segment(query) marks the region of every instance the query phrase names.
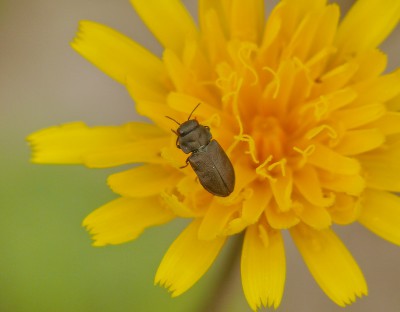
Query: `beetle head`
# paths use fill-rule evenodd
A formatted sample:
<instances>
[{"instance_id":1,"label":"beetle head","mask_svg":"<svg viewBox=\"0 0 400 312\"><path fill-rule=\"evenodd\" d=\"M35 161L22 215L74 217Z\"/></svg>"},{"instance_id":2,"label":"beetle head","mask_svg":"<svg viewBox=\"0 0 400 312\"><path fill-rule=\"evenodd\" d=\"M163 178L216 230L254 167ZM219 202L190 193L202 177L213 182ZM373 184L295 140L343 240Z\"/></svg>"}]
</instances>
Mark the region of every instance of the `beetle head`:
<instances>
[{"instance_id":1,"label":"beetle head","mask_svg":"<svg viewBox=\"0 0 400 312\"><path fill-rule=\"evenodd\" d=\"M177 132L179 136L184 136L189 133L195 130L199 125L198 121L194 119L192 120L188 120L183 123L178 127Z\"/></svg>"},{"instance_id":2,"label":"beetle head","mask_svg":"<svg viewBox=\"0 0 400 312\"><path fill-rule=\"evenodd\" d=\"M191 152L195 152L201 148L209 144L212 137L209 128L201 125L195 120L188 120L181 125L177 130L178 136L179 148L181 148L183 152L187 154Z\"/></svg>"}]
</instances>

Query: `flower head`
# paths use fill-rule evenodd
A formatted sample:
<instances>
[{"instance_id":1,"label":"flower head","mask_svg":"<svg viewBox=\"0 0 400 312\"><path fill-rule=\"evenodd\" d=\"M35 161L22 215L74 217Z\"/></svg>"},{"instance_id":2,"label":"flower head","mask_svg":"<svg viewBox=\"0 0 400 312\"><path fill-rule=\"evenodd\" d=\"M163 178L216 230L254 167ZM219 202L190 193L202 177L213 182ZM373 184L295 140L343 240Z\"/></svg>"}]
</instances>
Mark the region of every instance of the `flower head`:
<instances>
[{"instance_id":1,"label":"flower head","mask_svg":"<svg viewBox=\"0 0 400 312\"><path fill-rule=\"evenodd\" d=\"M355 260L331 229L332 224L346 225L357 221L384 239L400 245L400 199L391 192L399 192L400 120L400 71L385 74L386 56L376 48L397 24L400 16L400 1L359 0L341 22L338 6L322 0L283 0L274 9L265 23L263 1L219 1L199 0L199 26L197 26L179 1L131 0L134 7L164 48L162 59L158 58L130 39L107 27L94 22L83 21L72 47L108 75L126 86L135 101L137 111L153 123L132 122L121 126L88 128L84 123L73 123L40 131L28 137L34 149L33 161L39 163L74 163L99 168L138 162L142 165L110 176L108 182L119 198L97 209L83 221L97 246L122 243L136 238L145 228L165 223L177 217L193 220L166 252L154 280L169 289L175 297L190 288L210 267L228 237L245 232L241 258L241 271L244 293L253 311L262 306L278 306L282 298L285 276L285 257L281 230L288 230L311 273L324 292L338 305L343 306L368 293L366 283ZM216 197L205 190L190 167L182 169L187 157L176 145L175 123L164 116L183 122L198 103L202 103L193 114L199 123L209 127L213 137L224 149L233 165L236 177L235 189L229 197Z\"/></svg>"}]
</instances>

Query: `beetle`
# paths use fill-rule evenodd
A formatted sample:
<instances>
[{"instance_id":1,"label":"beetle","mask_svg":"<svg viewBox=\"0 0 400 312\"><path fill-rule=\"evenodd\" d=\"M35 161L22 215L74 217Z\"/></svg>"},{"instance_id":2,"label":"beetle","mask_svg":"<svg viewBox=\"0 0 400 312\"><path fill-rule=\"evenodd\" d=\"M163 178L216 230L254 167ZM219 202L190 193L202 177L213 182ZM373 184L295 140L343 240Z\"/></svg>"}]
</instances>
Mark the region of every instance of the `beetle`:
<instances>
[{"instance_id":1,"label":"beetle","mask_svg":"<svg viewBox=\"0 0 400 312\"><path fill-rule=\"evenodd\" d=\"M223 149L216 140L212 139L212 135L208 126L203 126L195 119L189 119L200 104L200 102L190 114L187 120L181 124L169 116L164 116L176 122L179 126L177 130L170 129L177 135L176 146L186 154L192 153L186 160L186 165L180 168L185 168L190 164L197 176L202 186L210 193L217 196L224 197L228 196L233 192L235 183L235 175L233 165Z\"/></svg>"}]
</instances>

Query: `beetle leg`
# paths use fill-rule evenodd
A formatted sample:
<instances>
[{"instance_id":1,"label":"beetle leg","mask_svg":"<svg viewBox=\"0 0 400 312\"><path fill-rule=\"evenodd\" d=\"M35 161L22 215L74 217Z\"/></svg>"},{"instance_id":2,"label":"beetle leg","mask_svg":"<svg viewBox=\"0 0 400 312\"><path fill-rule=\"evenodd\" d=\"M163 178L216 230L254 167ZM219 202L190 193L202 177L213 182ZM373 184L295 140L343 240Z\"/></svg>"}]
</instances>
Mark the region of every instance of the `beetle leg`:
<instances>
[{"instance_id":1,"label":"beetle leg","mask_svg":"<svg viewBox=\"0 0 400 312\"><path fill-rule=\"evenodd\" d=\"M186 168L189 164L189 159L190 155L186 160L186 165L180 167L180 169Z\"/></svg>"},{"instance_id":2,"label":"beetle leg","mask_svg":"<svg viewBox=\"0 0 400 312\"><path fill-rule=\"evenodd\" d=\"M176 147L180 149L180 145L178 143L179 139L179 135L176 130L171 129L172 132L177 136L176 143Z\"/></svg>"},{"instance_id":3,"label":"beetle leg","mask_svg":"<svg viewBox=\"0 0 400 312\"><path fill-rule=\"evenodd\" d=\"M177 137L176 142L176 146L178 149L182 149L181 148L178 142L179 141L179 137Z\"/></svg>"}]
</instances>

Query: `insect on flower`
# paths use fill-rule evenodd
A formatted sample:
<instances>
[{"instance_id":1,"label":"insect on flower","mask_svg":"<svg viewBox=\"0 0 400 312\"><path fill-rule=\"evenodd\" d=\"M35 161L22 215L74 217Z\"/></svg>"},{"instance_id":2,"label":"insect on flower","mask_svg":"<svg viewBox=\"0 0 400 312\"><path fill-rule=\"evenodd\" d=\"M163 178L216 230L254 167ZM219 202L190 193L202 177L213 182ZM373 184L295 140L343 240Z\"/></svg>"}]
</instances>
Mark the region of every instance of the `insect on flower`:
<instances>
[{"instance_id":1,"label":"insect on flower","mask_svg":"<svg viewBox=\"0 0 400 312\"><path fill-rule=\"evenodd\" d=\"M81 122L52 127L31 134L28 138L33 150L32 161L38 163L81 164L91 168L103 168L131 164L141 164L115 173L108 177L108 185L119 197L89 214L82 223L91 234L95 246L116 245L135 239L144 231L179 218L193 220L171 245L165 254L155 276L155 283L168 289L175 298L190 289L207 272L228 240L243 233L240 268L244 294L253 312L263 307L278 307L282 299L287 272L283 232L288 232L315 281L333 302L343 307L368 294L367 283L359 266L332 226L359 223L387 241L400 245L400 165L400 69L387 73L387 56L378 48L400 20L400 0L358 0L342 19L340 5L324 0L281 0L266 17L264 8L271 1L257 0L199 0L198 25L180 0L130 0L138 13L163 47L162 57L158 57L131 39L107 26L91 21L82 21L71 47L112 78L125 86L134 100L137 112L151 122L130 121L123 125L90 127ZM197 103L202 103L196 114L201 121L213 115L219 122L213 124L212 131L193 117ZM199 181L190 169L180 169L186 158L176 147L184 152ZM176 116L178 127L171 132L171 123L164 116ZM188 107L195 107L188 117L180 114ZM221 147L227 147L229 158Z\"/></svg>"},{"instance_id":2,"label":"insect on flower","mask_svg":"<svg viewBox=\"0 0 400 312\"><path fill-rule=\"evenodd\" d=\"M197 175L202 186L210 193L217 196L225 197L231 194L234 189L235 179L235 173L231 162L225 152L216 140L212 140L212 135L208 126L204 126L198 123L197 119L190 119L193 113L198 107L200 103L193 109L186 122L181 124L167 115L166 118L171 119L179 125L178 130L172 130L177 136L176 146L186 154L193 153L186 159L186 165L180 168L185 168L189 163Z\"/></svg>"}]
</instances>

